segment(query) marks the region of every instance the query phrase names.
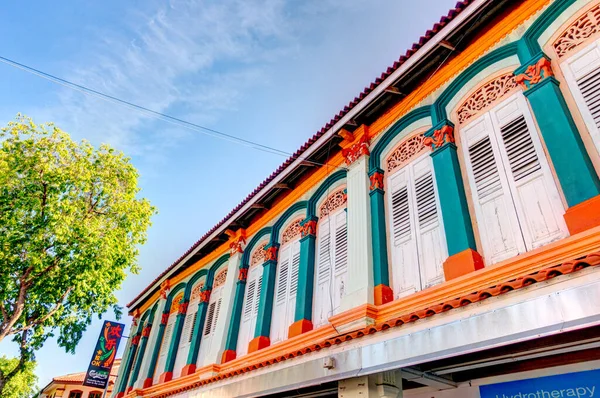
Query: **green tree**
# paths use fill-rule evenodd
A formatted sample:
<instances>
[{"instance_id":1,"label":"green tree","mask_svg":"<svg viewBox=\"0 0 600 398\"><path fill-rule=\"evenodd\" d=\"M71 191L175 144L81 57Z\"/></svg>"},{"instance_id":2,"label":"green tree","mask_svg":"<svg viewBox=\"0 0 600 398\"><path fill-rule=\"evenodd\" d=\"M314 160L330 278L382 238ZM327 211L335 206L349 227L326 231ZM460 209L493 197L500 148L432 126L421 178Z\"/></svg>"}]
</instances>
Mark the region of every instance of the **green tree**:
<instances>
[{"instance_id":1,"label":"green tree","mask_svg":"<svg viewBox=\"0 0 600 398\"><path fill-rule=\"evenodd\" d=\"M25 398L33 396L35 393L37 378L34 372L36 366L35 362L27 362L11 379L5 386L4 391L0 393L0 398ZM20 360L17 358L8 358L4 356L0 356L0 372L7 374L13 371L19 364Z\"/></svg>"},{"instance_id":2,"label":"green tree","mask_svg":"<svg viewBox=\"0 0 600 398\"><path fill-rule=\"evenodd\" d=\"M30 119L20 115L0 131L0 342L9 336L19 346L19 364L11 371L0 370L0 395L6 383L25 368L35 358L34 354L49 337L56 336L58 345L73 353L78 342L94 315L100 316L112 308L117 318L122 314L114 293L121 285L128 272L137 273L138 246L145 242L147 229L155 210L146 199L139 199L138 173L127 157L106 145L95 148L88 142L75 143L68 134L51 124L37 125Z\"/></svg>"}]
</instances>

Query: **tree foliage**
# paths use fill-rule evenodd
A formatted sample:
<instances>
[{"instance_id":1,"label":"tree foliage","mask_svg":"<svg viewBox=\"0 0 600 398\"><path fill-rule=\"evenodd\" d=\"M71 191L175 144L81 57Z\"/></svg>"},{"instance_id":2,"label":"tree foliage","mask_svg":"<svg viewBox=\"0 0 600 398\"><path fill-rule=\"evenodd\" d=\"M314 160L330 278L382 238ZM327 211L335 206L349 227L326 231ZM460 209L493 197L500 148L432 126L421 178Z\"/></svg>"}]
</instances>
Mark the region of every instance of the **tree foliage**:
<instances>
[{"instance_id":1,"label":"tree foliage","mask_svg":"<svg viewBox=\"0 0 600 398\"><path fill-rule=\"evenodd\" d=\"M20 371L17 372L6 385L4 389L0 394L0 398L25 398L33 396L35 393L37 378L34 372L36 366L35 362L27 362ZM19 365L20 361L18 358L8 358L5 356L0 356L0 373L8 374L15 369Z\"/></svg>"},{"instance_id":2,"label":"tree foliage","mask_svg":"<svg viewBox=\"0 0 600 398\"><path fill-rule=\"evenodd\" d=\"M76 143L64 132L52 124L37 125L29 118L19 116L0 131L0 341L10 336L20 347L20 362L13 372L0 371L0 392L4 383L25 367L47 338L56 335L59 346L72 353L95 313L99 316L112 308L118 318L121 314L114 292L120 287L128 271L134 273L138 271L136 261L139 245L144 243L154 209L147 200L139 198L138 173L127 157L106 145L95 148L87 142Z\"/></svg>"}]
</instances>

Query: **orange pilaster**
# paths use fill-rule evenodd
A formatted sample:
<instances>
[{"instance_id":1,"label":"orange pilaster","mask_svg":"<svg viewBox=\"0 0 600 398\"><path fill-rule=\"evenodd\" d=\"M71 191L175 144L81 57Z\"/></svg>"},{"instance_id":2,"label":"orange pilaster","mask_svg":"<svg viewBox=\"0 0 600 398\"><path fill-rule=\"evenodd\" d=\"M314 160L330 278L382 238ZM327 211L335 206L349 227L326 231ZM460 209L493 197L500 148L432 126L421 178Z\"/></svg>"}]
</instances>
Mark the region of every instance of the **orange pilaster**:
<instances>
[{"instance_id":1,"label":"orange pilaster","mask_svg":"<svg viewBox=\"0 0 600 398\"><path fill-rule=\"evenodd\" d=\"M181 373L182 376L186 376L194 373L196 369L196 365L194 364L188 364L184 366Z\"/></svg>"},{"instance_id":2,"label":"orange pilaster","mask_svg":"<svg viewBox=\"0 0 600 398\"><path fill-rule=\"evenodd\" d=\"M263 336L259 336L250 341L248 351L248 353L251 353L257 351L270 345L270 341L269 337Z\"/></svg>"},{"instance_id":3,"label":"orange pilaster","mask_svg":"<svg viewBox=\"0 0 600 398\"><path fill-rule=\"evenodd\" d=\"M309 320L303 319L293 323L289 328L288 332L288 336L289 338L297 336L309 331L313 330L313 325L311 321Z\"/></svg>"},{"instance_id":4,"label":"orange pilaster","mask_svg":"<svg viewBox=\"0 0 600 398\"><path fill-rule=\"evenodd\" d=\"M222 355L222 358L221 363L226 363L235 359L236 357L236 351L234 350L225 350Z\"/></svg>"},{"instance_id":5,"label":"orange pilaster","mask_svg":"<svg viewBox=\"0 0 600 398\"><path fill-rule=\"evenodd\" d=\"M165 372L161 374L159 379L159 383L163 383L172 380L173 375L172 372Z\"/></svg>"},{"instance_id":6,"label":"orange pilaster","mask_svg":"<svg viewBox=\"0 0 600 398\"><path fill-rule=\"evenodd\" d=\"M381 305L393 301L393 291L389 286L382 284L379 285L375 286L374 291L374 301L375 305Z\"/></svg>"},{"instance_id":7,"label":"orange pilaster","mask_svg":"<svg viewBox=\"0 0 600 398\"><path fill-rule=\"evenodd\" d=\"M576 234L600 225L600 195L599 195L569 208L564 215L565 220L570 233L572 235Z\"/></svg>"},{"instance_id":8,"label":"orange pilaster","mask_svg":"<svg viewBox=\"0 0 600 398\"><path fill-rule=\"evenodd\" d=\"M454 279L484 267L484 263L483 259L479 253L471 249L468 249L449 257L443 264L445 279L446 281Z\"/></svg>"}]
</instances>

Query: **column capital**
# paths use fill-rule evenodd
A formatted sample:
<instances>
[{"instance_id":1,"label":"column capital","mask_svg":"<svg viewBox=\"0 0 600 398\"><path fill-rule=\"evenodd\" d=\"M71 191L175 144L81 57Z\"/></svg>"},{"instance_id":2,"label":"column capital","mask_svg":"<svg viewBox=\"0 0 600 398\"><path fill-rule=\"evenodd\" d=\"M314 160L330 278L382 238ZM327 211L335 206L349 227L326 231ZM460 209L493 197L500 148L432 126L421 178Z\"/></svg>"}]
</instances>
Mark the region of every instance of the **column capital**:
<instances>
[{"instance_id":1,"label":"column capital","mask_svg":"<svg viewBox=\"0 0 600 398\"><path fill-rule=\"evenodd\" d=\"M160 297L163 299L167 299L168 292L170 291L170 282L168 279L161 283L160 288Z\"/></svg>"},{"instance_id":2,"label":"column capital","mask_svg":"<svg viewBox=\"0 0 600 398\"><path fill-rule=\"evenodd\" d=\"M186 315L189 303L188 301L187 301L179 303L178 312L177 310L178 315Z\"/></svg>"},{"instance_id":3,"label":"column capital","mask_svg":"<svg viewBox=\"0 0 600 398\"><path fill-rule=\"evenodd\" d=\"M205 286L200 292L199 302L202 303L208 303L210 299L211 291L213 291L209 288L208 288Z\"/></svg>"},{"instance_id":4,"label":"column capital","mask_svg":"<svg viewBox=\"0 0 600 398\"><path fill-rule=\"evenodd\" d=\"M132 327L138 326L138 324L140 317L140 312L139 308L136 308L132 313L133 318L132 323Z\"/></svg>"},{"instance_id":5,"label":"column capital","mask_svg":"<svg viewBox=\"0 0 600 398\"><path fill-rule=\"evenodd\" d=\"M265 248L266 252L265 257L265 261L264 265L269 262L275 262L277 261L279 245L276 243L272 243Z\"/></svg>"},{"instance_id":6,"label":"column capital","mask_svg":"<svg viewBox=\"0 0 600 398\"><path fill-rule=\"evenodd\" d=\"M165 325L167 324L170 313L167 311L168 312L163 312L163 314L161 316L161 325Z\"/></svg>"},{"instance_id":7,"label":"column capital","mask_svg":"<svg viewBox=\"0 0 600 398\"><path fill-rule=\"evenodd\" d=\"M351 165L357 160L363 156L370 156L370 149L369 151L370 140L368 126L364 125L361 125L352 133L344 129L340 130L337 134L345 140L341 143L342 149L342 154L348 167Z\"/></svg>"},{"instance_id":8,"label":"column capital","mask_svg":"<svg viewBox=\"0 0 600 398\"><path fill-rule=\"evenodd\" d=\"M384 191L384 172L381 168L377 168L370 171L369 174L370 185L369 189L371 192L377 190Z\"/></svg>"},{"instance_id":9,"label":"column capital","mask_svg":"<svg viewBox=\"0 0 600 398\"><path fill-rule=\"evenodd\" d=\"M301 238L304 238L308 236L312 236L315 237L316 235L317 221L316 217L310 217L308 218L307 218L301 222Z\"/></svg>"},{"instance_id":10,"label":"column capital","mask_svg":"<svg viewBox=\"0 0 600 398\"><path fill-rule=\"evenodd\" d=\"M139 345L140 339L142 334L138 333L134 335L132 339L132 345L136 345L135 346Z\"/></svg>"},{"instance_id":11,"label":"column capital","mask_svg":"<svg viewBox=\"0 0 600 398\"><path fill-rule=\"evenodd\" d=\"M234 256L234 255L239 253L243 253L244 249L244 245L246 244L246 233L245 229L240 229L236 231L233 231L229 229L224 232L230 237L230 244L229 242L230 252L230 256Z\"/></svg>"},{"instance_id":12,"label":"column capital","mask_svg":"<svg viewBox=\"0 0 600 398\"><path fill-rule=\"evenodd\" d=\"M142 331L142 337L148 338L150 334L152 325L148 324L150 325L145 326Z\"/></svg>"},{"instance_id":13,"label":"column capital","mask_svg":"<svg viewBox=\"0 0 600 398\"><path fill-rule=\"evenodd\" d=\"M519 68L515 72L515 80L521 87L525 91L534 87L539 83L547 78L554 76L551 65L550 59L544 54L540 53L527 64Z\"/></svg>"},{"instance_id":14,"label":"column capital","mask_svg":"<svg viewBox=\"0 0 600 398\"><path fill-rule=\"evenodd\" d=\"M423 142L423 145L428 146L434 152L441 148L447 144L455 144L454 131L454 127L452 123L448 121L444 121L437 126L432 129L425 134L426 136Z\"/></svg>"},{"instance_id":15,"label":"column capital","mask_svg":"<svg viewBox=\"0 0 600 398\"><path fill-rule=\"evenodd\" d=\"M238 278L238 282L246 282L247 278L248 270L250 268L246 267L244 267L239 269Z\"/></svg>"}]
</instances>

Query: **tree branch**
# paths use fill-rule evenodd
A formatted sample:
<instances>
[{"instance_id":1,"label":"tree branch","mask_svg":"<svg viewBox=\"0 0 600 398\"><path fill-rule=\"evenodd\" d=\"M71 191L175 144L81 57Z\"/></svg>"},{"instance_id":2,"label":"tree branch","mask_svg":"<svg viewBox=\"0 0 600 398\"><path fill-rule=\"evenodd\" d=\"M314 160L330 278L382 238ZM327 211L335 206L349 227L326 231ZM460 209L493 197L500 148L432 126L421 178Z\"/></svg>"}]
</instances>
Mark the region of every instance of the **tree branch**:
<instances>
[{"instance_id":1,"label":"tree branch","mask_svg":"<svg viewBox=\"0 0 600 398\"><path fill-rule=\"evenodd\" d=\"M15 334L26 331L38 325L42 324L55 314L62 306L65 299L72 289L70 286L64 293L59 300L54 308L45 315L36 321L30 320L27 325L20 328L14 330L11 334Z\"/></svg>"}]
</instances>

